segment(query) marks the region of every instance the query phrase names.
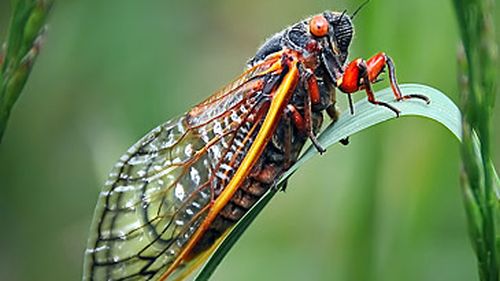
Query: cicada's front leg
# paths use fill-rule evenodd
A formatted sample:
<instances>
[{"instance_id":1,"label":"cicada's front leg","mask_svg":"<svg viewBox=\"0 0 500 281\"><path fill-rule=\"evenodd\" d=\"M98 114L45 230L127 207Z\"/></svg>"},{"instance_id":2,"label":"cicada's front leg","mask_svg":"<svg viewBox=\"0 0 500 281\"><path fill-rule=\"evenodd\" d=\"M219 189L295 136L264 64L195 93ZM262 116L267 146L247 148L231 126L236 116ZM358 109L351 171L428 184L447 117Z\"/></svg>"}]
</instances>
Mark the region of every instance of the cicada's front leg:
<instances>
[{"instance_id":1,"label":"cicada's front leg","mask_svg":"<svg viewBox=\"0 0 500 281\"><path fill-rule=\"evenodd\" d=\"M402 95L397 82L395 74L395 68L391 58L381 51L366 61L360 58L357 59L348 64L344 71L343 75L337 82L337 87L343 92L348 94L350 105L351 113L354 112L350 94L364 89L368 97L368 101L374 104L386 107L395 113L399 117L400 110L391 105L382 101L376 100L371 84L377 82L380 74L384 72L385 67L387 66L389 73L390 86L397 101L415 98L420 99L428 103L431 101L426 96L418 94Z\"/></svg>"}]
</instances>

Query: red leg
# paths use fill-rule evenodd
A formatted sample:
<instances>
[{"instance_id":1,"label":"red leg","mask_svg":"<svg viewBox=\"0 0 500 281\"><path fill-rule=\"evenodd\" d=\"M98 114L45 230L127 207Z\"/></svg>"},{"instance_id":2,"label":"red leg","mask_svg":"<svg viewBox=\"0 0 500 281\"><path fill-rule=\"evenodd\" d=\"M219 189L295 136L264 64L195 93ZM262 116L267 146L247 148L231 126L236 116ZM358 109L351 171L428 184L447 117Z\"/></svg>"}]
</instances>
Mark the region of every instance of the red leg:
<instances>
[{"instance_id":1,"label":"red leg","mask_svg":"<svg viewBox=\"0 0 500 281\"><path fill-rule=\"evenodd\" d=\"M368 100L370 103L386 107L392 111L399 117L399 110L387 103L380 101L376 100L374 93L371 87L371 82L369 78L369 70L366 62L362 59L356 59L349 64L345 70L342 79L338 80L338 88L349 95L361 89L365 90ZM349 100L351 108L351 112L353 113L352 102L350 95Z\"/></svg>"},{"instance_id":2,"label":"red leg","mask_svg":"<svg viewBox=\"0 0 500 281\"><path fill-rule=\"evenodd\" d=\"M308 97L306 97L305 103L304 122L306 126L306 130L312 142L320 153L324 153L326 151L317 140L313 133L312 128L312 119L311 104L318 104L320 101L320 93L316 77L311 73L309 77L306 78L307 83L306 87L308 93ZM332 103L327 109L327 114L332 118L332 122L336 122L338 113L337 113L334 105ZM339 141L341 144L346 145L348 144L348 137Z\"/></svg>"},{"instance_id":3,"label":"red leg","mask_svg":"<svg viewBox=\"0 0 500 281\"><path fill-rule=\"evenodd\" d=\"M287 170L292 164L292 151L292 147L291 149L293 138L293 134L292 127L294 122L292 118L293 118L293 114L284 114L285 126L284 139L286 140L284 143L284 153L285 157L284 162L284 169Z\"/></svg>"},{"instance_id":4,"label":"red leg","mask_svg":"<svg viewBox=\"0 0 500 281\"><path fill-rule=\"evenodd\" d=\"M310 100L309 103L305 105L305 114L304 118L297 109L291 104L287 105L287 112L290 116L293 123L298 130L302 133L308 136L312 143L320 154L326 152L326 149L321 146L317 139L312 130L311 107Z\"/></svg>"},{"instance_id":5,"label":"red leg","mask_svg":"<svg viewBox=\"0 0 500 281\"><path fill-rule=\"evenodd\" d=\"M312 127L312 105L320 103L321 99L319 87L316 78L311 70L305 68L301 68L301 69L305 75L305 79L302 81L306 90L305 98L304 103L304 117L293 105L289 104L286 109L297 129L302 133L308 136L312 143L318 151L318 152L323 153L327 151L321 145L314 134Z\"/></svg>"},{"instance_id":6,"label":"red leg","mask_svg":"<svg viewBox=\"0 0 500 281\"><path fill-rule=\"evenodd\" d=\"M326 152L326 149L322 147L322 146L317 139L315 135L314 136L312 121L313 123L312 116L311 91L309 87L308 92L310 94L306 94L305 97L304 112L304 116L306 127L306 131L308 136L312 143L320 154ZM318 91L319 94L319 89L316 81L314 85L314 86Z\"/></svg>"},{"instance_id":7,"label":"red leg","mask_svg":"<svg viewBox=\"0 0 500 281\"><path fill-rule=\"evenodd\" d=\"M368 101L373 104L383 106L387 108L395 113L397 117L399 117L400 111L396 108L388 103L376 100L374 93L372 89L371 84L372 84L369 78L369 73L368 68L365 61L363 59L359 65L358 65L360 69L360 78L363 79L363 86L367 95Z\"/></svg>"},{"instance_id":8,"label":"red leg","mask_svg":"<svg viewBox=\"0 0 500 281\"><path fill-rule=\"evenodd\" d=\"M314 74L310 73L308 78L307 79L307 88L311 103L314 105L317 104L319 104L321 101L320 91L318 85L317 80Z\"/></svg>"},{"instance_id":9,"label":"red leg","mask_svg":"<svg viewBox=\"0 0 500 281\"><path fill-rule=\"evenodd\" d=\"M389 71L389 79L392 90L397 101L415 98L421 99L428 103L431 101L426 96L417 94L402 95L397 82L395 74L395 68L393 62L386 54L381 52L366 61L362 59L357 59L348 64L342 77L337 82L337 87L342 91L350 95L351 94L362 89L366 91L368 101L374 104L383 106L389 109L399 116L399 110L387 103L376 100L372 89L371 84L379 80L379 76L384 70L386 65ZM352 105L352 100L350 96L349 97L351 112L353 112Z\"/></svg>"},{"instance_id":10,"label":"red leg","mask_svg":"<svg viewBox=\"0 0 500 281\"><path fill-rule=\"evenodd\" d=\"M389 78L391 87L397 101L410 99L415 98L423 100L428 104L430 103L429 98L423 95L418 94L402 95L397 82L395 72L395 67L393 62L391 58L384 53L380 52L368 60L367 63L368 70L370 82L374 83L378 78L378 76L384 71L384 67L386 64L389 71Z\"/></svg>"},{"instance_id":11,"label":"red leg","mask_svg":"<svg viewBox=\"0 0 500 281\"><path fill-rule=\"evenodd\" d=\"M302 133L306 134L306 126L304 118L302 116L294 106L290 104L288 104L286 110L296 128Z\"/></svg>"}]
</instances>

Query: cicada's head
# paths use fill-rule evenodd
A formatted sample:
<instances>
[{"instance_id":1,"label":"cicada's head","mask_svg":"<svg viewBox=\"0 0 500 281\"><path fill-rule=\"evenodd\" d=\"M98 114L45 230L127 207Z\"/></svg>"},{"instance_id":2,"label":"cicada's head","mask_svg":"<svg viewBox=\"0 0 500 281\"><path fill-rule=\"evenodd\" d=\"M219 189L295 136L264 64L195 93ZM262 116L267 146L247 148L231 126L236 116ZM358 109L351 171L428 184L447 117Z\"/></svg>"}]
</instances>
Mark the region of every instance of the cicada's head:
<instances>
[{"instance_id":1,"label":"cicada's head","mask_svg":"<svg viewBox=\"0 0 500 281\"><path fill-rule=\"evenodd\" d=\"M310 56L315 58L318 63L323 67L334 82L343 74L343 66L347 60L349 48L353 36L354 30L353 25L350 17L344 12L333 12L327 11L320 14L314 15L303 24L307 26L307 33L308 41L306 46L303 50L306 55L310 52Z\"/></svg>"},{"instance_id":2,"label":"cicada's head","mask_svg":"<svg viewBox=\"0 0 500 281\"><path fill-rule=\"evenodd\" d=\"M353 36L354 30L351 17L344 12L336 12L326 11L322 13L315 15L296 24L283 31L282 36L282 45L297 51L302 54L304 64L311 69L317 69L318 67L325 70L334 82L343 74L343 67L347 59L350 44Z\"/></svg>"},{"instance_id":3,"label":"cicada's head","mask_svg":"<svg viewBox=\"0 0 500 281\"><path fill-rule=\"evenodd\" d=\"M348 50L353 36L354 30L351 19L344 11L343 13L326 11L326 12L314 16L310 18L308 23L311 36L315 38L322 47L322 52L332 52L339 60L341 64L344 64L347 58Z\"/></svg>"},{"instance_id":4,"label":"cicada's head","mask_svg":"<svg viewBox=\"0 0 500 281\"><path fill-rule=\"evenodd\" d=\"M347 59L348 51L353 35L354 31L351 17L344 12L335 12L327 11L299 22L276 34L269 39L260 47L255 56L249 63L249 65L254 65L268 56L286 48L294 50L302 54L305 59L304 62L312 64L311 68L316 68L316 66L324 66L334 81L342 74L342 68Z\"/></svg>"}]
</instances>

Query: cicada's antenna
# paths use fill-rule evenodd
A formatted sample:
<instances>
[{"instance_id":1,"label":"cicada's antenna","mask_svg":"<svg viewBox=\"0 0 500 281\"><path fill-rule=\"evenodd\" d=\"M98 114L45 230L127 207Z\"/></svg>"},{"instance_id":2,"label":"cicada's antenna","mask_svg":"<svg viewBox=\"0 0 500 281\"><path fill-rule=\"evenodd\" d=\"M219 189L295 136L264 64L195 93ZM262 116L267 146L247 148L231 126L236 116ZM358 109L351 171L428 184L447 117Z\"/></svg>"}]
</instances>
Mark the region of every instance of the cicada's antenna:
<instances>
[{"instance_id":1,"label":"cicada's antenna","mask_svg":"<svg viewBox=\"0 0 500 281\"><path fill-rule=\"evenodd\" d=\"M338 23L340 23L345 15L346 15L347 11L347 9L345 9L337 20Z\"/></svg>"},{"instance_id":2,"label":"cicada's antenna","mask_svg":"<svg viewBox=\"0 0 500 281\"><path fill-rule=\"evenodd\" d=\"M351 16L351 19L355 19L354 18L358 13L370 0L367 0L362 3L360 5L353 13Z\"/></svg>"}]
</instances>

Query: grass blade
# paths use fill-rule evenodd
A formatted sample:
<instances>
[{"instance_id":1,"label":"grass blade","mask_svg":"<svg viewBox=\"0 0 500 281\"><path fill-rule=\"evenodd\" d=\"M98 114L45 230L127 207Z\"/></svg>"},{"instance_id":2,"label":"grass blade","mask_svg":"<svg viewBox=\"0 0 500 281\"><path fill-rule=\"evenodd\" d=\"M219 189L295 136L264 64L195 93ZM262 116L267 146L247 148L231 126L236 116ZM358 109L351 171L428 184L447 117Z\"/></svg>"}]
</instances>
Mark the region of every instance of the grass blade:
<instances>
[{"instance_id":1,"label":"grass blade","mask_svg":"<svg viewBox=\"0 0 500 281\"><path fill-rule=\"evenodd\" d=\"M495 36L495 15L494 10L495 0L453 0L459 28L462 44L458 54L459 86L463 116L462 124L463 128L463 141L461 146L462 162L462 184L464 203L467 215L471 242L475 252L480 280L485 281L500 281L500 238L499 230L500 204L498 196L498 183L492 158L492 137L493 133L492 118L496 96L498 92L497 82L498 76L498 48Z\"/></svg>"},{"instance_id":2,"label":"grass blade","mask_svg":"<svg viewBox=\"0 0 500 281\"><path fill-rule=\"evenodd\" d=\"M19 0L17 1L12 1L12 12L5 50L0 50L0 142L3 137L12 108L19 97L30 73L34 62L39 53L45 24L45 20L51 8L52 1L46 0Z\"/></svg>"}]
</instances>

